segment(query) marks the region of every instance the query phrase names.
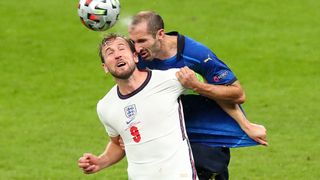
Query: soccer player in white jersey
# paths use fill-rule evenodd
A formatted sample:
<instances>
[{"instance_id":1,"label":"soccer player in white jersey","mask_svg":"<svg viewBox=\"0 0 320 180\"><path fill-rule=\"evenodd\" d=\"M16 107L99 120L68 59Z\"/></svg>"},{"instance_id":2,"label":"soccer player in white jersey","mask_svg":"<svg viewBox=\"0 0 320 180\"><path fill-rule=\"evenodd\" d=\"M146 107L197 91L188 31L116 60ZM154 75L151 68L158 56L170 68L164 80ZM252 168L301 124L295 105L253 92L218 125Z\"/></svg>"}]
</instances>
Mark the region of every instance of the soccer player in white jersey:
<instances>
[{"instance_id":1,"label":"soccer player in white jersey","mask_svg":"<svg viewBox=\"0 0 320 180\"><path fill-rule=\"evenodd\" d=\"M112 88L105 97L100 100L97 106L98 115L106 130L111 139L105 150L99 157L89 153L85 153L78 161L78 166L87 174L94 173L119 161L126 155L128 163L128 178L134 180L167 180L172 179L177 180L181 179L186 180L190 180L197 179L192 154L186 134L184 124L182 109L178 99L180 95L184 90L175 75L178 70L158 71L140 71L135 67L138 60L137 54L135 53L133 44L125 38L117 35L112 34L103 39L100 49L100 53L105 71L111 73L115 80L117 85ZM125 152L121 148L118 141L120 137L124 140Z\"/></svg>"}]
</instances>

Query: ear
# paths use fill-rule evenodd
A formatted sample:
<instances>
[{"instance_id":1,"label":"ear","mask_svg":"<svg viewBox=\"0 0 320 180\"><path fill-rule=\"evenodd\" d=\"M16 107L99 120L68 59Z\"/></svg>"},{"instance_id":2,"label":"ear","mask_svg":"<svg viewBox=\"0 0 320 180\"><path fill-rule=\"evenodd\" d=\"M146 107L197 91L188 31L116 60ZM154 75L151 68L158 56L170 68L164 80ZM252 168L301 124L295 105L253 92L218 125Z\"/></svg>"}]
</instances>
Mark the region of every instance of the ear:
<instances>
[{"instance_id":1,"label":"ear","mask_svg":"<svg viewBox=\"0 0 320 180\"><path fill-rule=\"evenodd\" d=\"M102 66L106 74L109 72L108 68L105 63L102 63Z\"/></svg>"},{"instance_id":2,"label":"ear","mask_svg":"<svg viewBox=\"0 0 320 180\"><path fill-rule=\"evenodd\" d=\"M164 29L161 29L157 31L157 36L155 36L159 39L163 39L165 35L165 33Z\"/></svg>"},{"instance_id":3,"label":"ear","mask_svg":"<svg viewBox=\"0 0 320 180\"><path fill-rule=\"evenodd\" d=\"M139 60L138 55L138 53L136 52L134 52L133 55L134 62L137 64Z\"/></svg>"}]
</instances>

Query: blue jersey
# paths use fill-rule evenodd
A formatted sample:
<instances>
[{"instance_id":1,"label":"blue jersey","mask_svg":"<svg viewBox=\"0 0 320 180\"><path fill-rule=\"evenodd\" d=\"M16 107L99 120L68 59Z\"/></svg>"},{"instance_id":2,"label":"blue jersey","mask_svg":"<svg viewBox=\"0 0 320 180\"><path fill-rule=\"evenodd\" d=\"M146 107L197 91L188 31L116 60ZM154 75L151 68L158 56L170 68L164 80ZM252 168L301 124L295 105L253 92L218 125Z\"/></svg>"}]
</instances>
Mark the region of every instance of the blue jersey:
<instances>
[{"instance_id":1,"label":"blue jersey","mask_svg":"<svg viewBox=\"0 0 320 180\"><path fill-rule=\"evenodd\" d=\"M190 141L194 143L202 143L214 147L239 147L257 145L257 143L248 136L241 128L236 121L223 110L215 101L200 95L182 95L181 98L183 105L187 131ZM175 56L165 60L155 59L151 61L146 61L139 57L138 69L143 69L147 68L165 70L172 68L180 68L186 66L193 70L204 77L208 83L218 85L227 85L231 84L237 80L235 76L225 63L218 59L217 57L210 49L188 37L178 34L178 32L171 32L166 34L168 35L177 36L177 40L178 44L177 53Z\"/></svg>"}]
</instances>

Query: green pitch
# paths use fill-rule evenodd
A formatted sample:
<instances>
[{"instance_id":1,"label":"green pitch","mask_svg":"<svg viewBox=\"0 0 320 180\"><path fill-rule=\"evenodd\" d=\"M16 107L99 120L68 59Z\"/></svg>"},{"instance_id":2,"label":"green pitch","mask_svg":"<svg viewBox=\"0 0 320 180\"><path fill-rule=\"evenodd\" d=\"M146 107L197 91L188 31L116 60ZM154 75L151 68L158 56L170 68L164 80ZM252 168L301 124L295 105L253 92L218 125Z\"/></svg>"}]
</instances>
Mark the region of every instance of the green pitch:
<instances>
[{"instance_id":1,"label":"green pitch","mask_svg":"<svg viewBox=\"0 0 320 180\"><path fill-rule=\"evenodd\" d=\"M250 180L271 179L319 179L320 175L320 132L319 114L320 100L320 50L320 1L315 0L253 1L244 0L234 1L211 0L199 1L162 0L157 1L129 0L122 0L120 20L109 32L118 32L126 34L126 23L131 15L141 10L155 10L163 16L167 30L176 30L206 44L223 60L230 66L241 82L246 92L247 100L244 105L248 118L254 122L264 124L268 130L269 147L251 147L232 150L232 158L230 164L230 179L244 179ZM77 1L45 1L41 0L7 1L2 0L0 4L0 87L0 179L123 179L127 178L125 161L111 168L90 176L85 175L77 168L77 159L85 152L99 153L103 151L108 140L105 131L96 114L96 103L112 86L113 82L109 75L105 75L101 67L97 48L103 34L88 30L81 24L77 14Z\"/></svg>"}]
</instances>

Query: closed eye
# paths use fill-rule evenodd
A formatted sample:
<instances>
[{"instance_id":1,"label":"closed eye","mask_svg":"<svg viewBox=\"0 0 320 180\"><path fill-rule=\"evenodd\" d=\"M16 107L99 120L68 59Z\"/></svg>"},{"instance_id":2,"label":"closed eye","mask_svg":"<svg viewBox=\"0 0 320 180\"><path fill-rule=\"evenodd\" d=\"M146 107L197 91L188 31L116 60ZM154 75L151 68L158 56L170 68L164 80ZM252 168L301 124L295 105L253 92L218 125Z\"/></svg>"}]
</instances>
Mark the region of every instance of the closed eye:
<instances>
[{"instance_id":1,"label":"closed eye","mask_svg":"<svg viewBox=\"0 0 320 180\"><path fill-rule=\"evenodd\" d=\"M106 51L107 56L108 55L112 55L114 52L114 51L109 49L109 50Z\"/></svg>"},{"instance_id":2,"label":"closed eye","mask_svg":"<svg viewBox=\"0 0 320 180\"><path fill-rule=\"evenodd\" d=\"M124 50L126 49L126 46L122 44L118 46L118 50L121 50L119 51Z\"/></svg>"},{"instance_id":3,"label":"closed eye","mask_svg":"<svg viewBox=\"0 0 320 180\"><path fill-rule=\"evenodd\" d=\"M147 39L139 39L135 42L138 43L143 43L147 41Z\"/></svg>"}]
</instances>

